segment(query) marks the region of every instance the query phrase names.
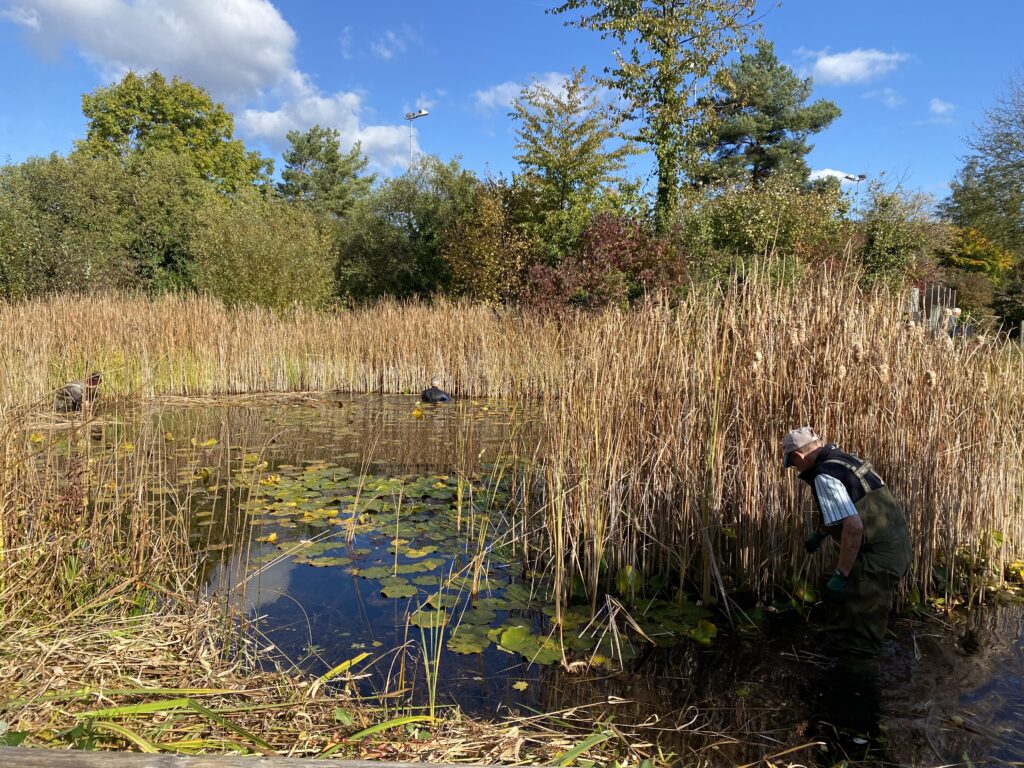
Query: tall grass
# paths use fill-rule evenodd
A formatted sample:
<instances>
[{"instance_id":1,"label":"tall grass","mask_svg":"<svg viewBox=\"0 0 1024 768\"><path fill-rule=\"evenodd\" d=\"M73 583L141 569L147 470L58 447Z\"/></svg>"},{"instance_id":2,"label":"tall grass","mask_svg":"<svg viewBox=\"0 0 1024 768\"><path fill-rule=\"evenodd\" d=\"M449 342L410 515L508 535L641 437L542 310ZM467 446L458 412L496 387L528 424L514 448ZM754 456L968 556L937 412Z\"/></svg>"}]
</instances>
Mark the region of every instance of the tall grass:
<instances>
[{"instance_id":1,"label":"tall grass","mask_svg":"<svg viewBox=\"0 0 1024 768\"><path fill-rule=\"evenodd\" d=\"M432 376L440 376L446 388L479 397L535 396L556 391L563 377L561 336L552 322L478 305L459 304L421 305L384 302L365 309L330 314L302 309L279 312L252 307L229 310L215 300L190 296L159 298L110 295L94 297L61 296L16 304L0 304L0 404L23 403L52 396L56 388L94 369L104 372L103 391L109 396L145 396L327 390L398 392L423 389Z\"/></svg>"},{"instance_id":2,"label":"tall grass","mask_svg":"<svg viewBox=\"0 0 1024 768\"><path fill-rule=\"evenodd\" d=\"M529 458L530 499L521 530L535 532L529 550L554 576L561 596L582 581L592 602L626 565L647 578L657 574L694 587L707 598L741 589L765 597L825 564L803 556L800 533L811 524L810 497L791 473L780 474L778 440L787 429L808 422L828 439L871 460L905 507L915 544L914 584L922 595L966 587L968 592L1001 575L1002 560L1024 548L1022 417L1024 366L1019 348L991 339L935 340L905 322L903 296L885 289L862 293L855 276L834 273L787 282L755 270L739 288L695 287L681 301L652 301L638 309L548 318L480 305L383 303L348 312L232 310L203 298L63 297L0 307L0 372L7 379L0 397L7 403L44 399L61 383L93 369L104 371L107 396L335 389L390 392L420 389L435 374L458 395L540 399L542 445Z\"/></svg>"},{"instance_id":3,"label":"tall grass","mask_svg":"<svg viewBox=\"0 0 1024 768\"><path fill-rule=\"evenodd\" d=\"M544 400L542 465L534 470L533 525L545 531L547 565L561 586L582 581L592 602L627 565L646 577L669 576L668 584L689 583L706 598L743 590L763 598L792 587L794 577L814 576L826 563L803 555L802 536L812 524L812 498L793 473L780 473L779 439L791 427L810 423L829 441L871 460L903 505L914 542L912 585L921 596L977 593L1002 579L1004 561L1024 546L1024 361L1020 348L991 339L933 339L906 321L900 296L883 290L864 295L849 278L830 274L791 288L754 274L741 288L696 290L678 305L653 303L634 313L609 312L576 325L559 397Z\"/></svg>"}]
</instances>

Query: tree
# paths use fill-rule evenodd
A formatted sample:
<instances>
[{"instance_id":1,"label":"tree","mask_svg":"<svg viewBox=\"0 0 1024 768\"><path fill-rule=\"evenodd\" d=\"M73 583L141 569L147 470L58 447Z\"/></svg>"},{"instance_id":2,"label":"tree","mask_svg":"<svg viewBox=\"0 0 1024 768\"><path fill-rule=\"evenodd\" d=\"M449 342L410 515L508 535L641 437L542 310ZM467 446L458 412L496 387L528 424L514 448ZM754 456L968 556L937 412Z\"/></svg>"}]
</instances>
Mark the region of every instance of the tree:
<instances>
[{"instance_id":1,"label":"tree","mask_svg":"<svg viewBox=\"0 0 1024 768\"><path fill-rule=\"evenodd\" d=\"M622 116L610 104L601 104L598 85L584 85L585 68L573 72L560 89L553 90L539 83L524 88L513 104L512 117L518 121L516 149L520 151L515 157L524 175L536 181L540 191L540 200L548 210L561 210L577 205L587 206L594 202L602 189L623 182L618 173L626 167L627 158L638 150L630 141L621 141ZM608 143L619 140L618 145L608 148Z\"/></svg>"},{"instance_id":2,"label":"tree","mask_svg":"<svg viewBox=\"0 0 1024 768\"><path fill-rule=\"evenodd\" d=\"M47 158L32 158L22 164L0 168L0 296L7 298L25 298L52 292L73 291L119 287L129 282L125 243L128 236L121 197L123 172L117 163L101 158L77 157L64 158L55 154Z\"/></svg>"},{"instance_id":3,"label":"tree","mask_svg":"<svg viewBox=\"0 0 1024 768\"><path fill-rule=\"evenodd\" d=\"M118 83L83 96L83 112L88 121L85 138L76 142L76 151L87 155L125 160L132 154L154 149L171 151L189 157L200 176L226 191L234 191L244 186L268 183L274 161L247 150L241 140L233 138L234 118L220 103L215 103L205 90L175 77L169 82L157 71L141 77L131 71Z\"/></svg>"},{"instance_id":4,"label":"tree","mask_svg":"<svg viewBox=\"0 0 1024 768\"><path fill-rule=\"evenodd\" d=\"M357 200L368 193L375 179L375 174L366 174L368 160L362 153L358 142L346 153L342 153L340 147L340 134L337 130L316 125L305 132L291 131L286 135L291 146L283 155L285 168L282 172L282 182L278 184L278 192L287 199L309 204L318 212L341 218L345 216Z\"/></svg>"},{"instance_id":5,"label":"tree","mask_svg":"<svg viewBox=\"0 0 1024 768\"><path fill-rule=\"evenodd\" d=\"M757 0L567 0L549 12L559 14L587 9L593 12L566 24L596 31L626 47L625 52L615 51L617 66L608 69L602 83L619 91L627 103L626 114L640 122L634 139L653 150L657 166L655 220L662 231L667 228L678 205L682 176L695 177L701 147L707 145L712 114L710 99L700 98L711 91L711 78L727 56L744 45Z\"/></svg>"},{"instance_id":6,"label":"tree","mask_svg":"<svg viewBox=\"0 0 1024 768\"><path fill-rule=\"evenodd\" d=\"M750 179L756 186L775 173L788 174L802 181L807 181L809 170L804 158L813 147L807 143L807 137L829 126L842 112L833 102L821 99L807 106L812 90L812 79L799 79L789 67L778 62L772 42L758 40L755 53L744 55L718 78L721 91L711 99L716 118L712 144L713 158L704 175L706 181L718 182Z\"/></svg>"},{"instance_id":7,"label":"tree","mask_svg":"<svg viewBox=\"0 0 1024 768\"><path fill-rule=\"evenodd\" d=\"M445 230L441 252L451 276L449 294L492 302L504 302L518 298L531 250L529 239L515 227L507 210L509 188L497 182L486 182L478 186L474 193L471 206Z\"/></svg>"},{"instance_id":8,"label":"tree","mask_svg":"<svg viewBox=\"0 0 1024 768\"><path fill-rule=\"evenodd\" d=\"M1008 276L1014 265L1013 255L987 238L977 229L966 227L954 229L951 246L941 254L941 262L942 266L968 272L979 273L990 279L994 285L998 285Z\"/></svg>"},{"instance_id":9,"label":"tree","mask_svg":"<svg viewBox=\"0 0 1024 768\"><path fill-rule=\"evenodd\" d=\"M323 219L304 207L291 205L249 189L232 196L218 195L206 190L207 202L200 209L198 226L192 244L195 256L194 279L195 286L230 305L251 303L276 308L286 308L295 304L323 307L335 293L333 270L334 259L329 229Z\"/></svg>"},{"instance_id":10,"label":"tree","mask_svg":"<svg viewBox=\"0 0 1024 768\"><path fill-rule=\"evenodd\" d=\"M479 181L473 173L462 168L457 159L446 163L433 156L420 156L409 172L386 181L352 209L339 243L338 274L339 288L343 295L355 299L370 299L386 295L401 297L427 297L447 291L451 280L451 273L442 253L446 233L456 221L466 216L472 208Z\"/></svg>"},{"instance_id":11,"label":"tree","mask_svg":"<svg viewBox=\"0 0 1024 768\"><path fill-rule=\"evenodd\" d=\"M983 123L968 141L971 151L964 159L963 166L951 186L951 194L942 207L945 216L955 225L974 228L990 241L1012 252L1017 260L1024 258L1024 79L1018 78L1010 84L1008 92L987 112Z\"/></svg>"},{"instance_id":12,"label":"tree","mask_svg":"<svg viewBox=\"0 0 1024 768\"><path fill-rule=\"evenodd\" d=\"M628 187L626 180L617 174L626 167L628 157L637 152L636 146L621 136L622 115L612 106L601 102L598 86L584 84L585 69L576 70L555 91L537 82L526 87L515 101L510 116L518 121L516 149L521 172L514 180L520 193L530 198L530 206L519 210L528 214L521 220L530 238L546 246L546 261L553 265L576 247L580 234L590 221L593 207L599 202L603 192Z\"/></svg>"},{"instance_id":13,"label":"tree","mask_svg":"<svg viewBox=\"0 0 1024 768\"><path fill-rule=\"evenodd\" d=\"M868 184L869 204L863 218L863 244L860 253L867 280L879 280L898 284L922 271L932 272L936 255L948 248L949 228L934 220L930 212L934 201L926 195L905 193L902 189L889 190L879 181Z\"/></svg>"}]
</instances>

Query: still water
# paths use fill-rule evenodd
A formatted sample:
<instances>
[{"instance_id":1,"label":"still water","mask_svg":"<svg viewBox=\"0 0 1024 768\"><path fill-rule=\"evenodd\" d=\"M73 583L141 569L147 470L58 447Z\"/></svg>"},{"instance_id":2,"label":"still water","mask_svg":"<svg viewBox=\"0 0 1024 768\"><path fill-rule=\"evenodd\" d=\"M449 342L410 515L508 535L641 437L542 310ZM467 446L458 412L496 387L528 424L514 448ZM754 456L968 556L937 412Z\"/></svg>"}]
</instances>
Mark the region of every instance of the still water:
<instances>
[{"instance_id":1,"label":"still water","mask_svg":"<svg viewBox=\"0 0 1024 768\"><path fill-rule=\"evenodd\" d=\"M169 446L160 468L164 478L154 495L186 495L192 541L206 553L204 577L211 593L226 594L244 584L244 609L255 637L283 663L318 676L359 655L357 686L362 694L399 692L422 704L432 696L480 716L573 709L611 716L619 726L682 756L700 754L722 764L737 764L817 742L779 760L829 766L843 758L865 765L1005 764L1024 760L1024 645L1021 604L991 605L962 618L920 617L895 621L895 636L878 663L867 669L840 669L816 652L815 634L794 611L769 611L760 629L744 629L689 603L645 601L632 608L656 646L631 636L609 610L593 625L581 609L557 640L551 633L550 608L543 603L544 584L524 573L505 467L511 458L532 453L530 412L517 404L463 400L442 406L420 405L414 395L244 397L140 406L103 434L112 451L141 429L157 430ZM604 661L561 668L562 648L569 659Z\"/></svg>"}]
</instances>

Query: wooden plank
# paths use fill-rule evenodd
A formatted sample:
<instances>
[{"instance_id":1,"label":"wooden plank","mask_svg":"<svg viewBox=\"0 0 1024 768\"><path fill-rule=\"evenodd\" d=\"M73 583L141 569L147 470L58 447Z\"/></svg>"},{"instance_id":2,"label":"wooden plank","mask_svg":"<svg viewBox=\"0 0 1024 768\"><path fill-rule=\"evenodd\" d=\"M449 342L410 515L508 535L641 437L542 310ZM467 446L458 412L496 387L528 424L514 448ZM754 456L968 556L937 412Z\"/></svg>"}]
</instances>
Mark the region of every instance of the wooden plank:
<instances>
[{"instance_id":1,"label":"wooden plank","mask_svg":"<svg viewBox=\"0 0 1024 768\"><path fill-rule=\"evenodd\" d=\"M4 768L257 768L311 768L313 764L341 768L500 768L493 766L463 764L411 763L362 760L333 760L315 761L303 758L274 758L255 756L190 756L166 754L35 749L25 748L0 747L0 765Z\"/></svg>"}]
</instances>

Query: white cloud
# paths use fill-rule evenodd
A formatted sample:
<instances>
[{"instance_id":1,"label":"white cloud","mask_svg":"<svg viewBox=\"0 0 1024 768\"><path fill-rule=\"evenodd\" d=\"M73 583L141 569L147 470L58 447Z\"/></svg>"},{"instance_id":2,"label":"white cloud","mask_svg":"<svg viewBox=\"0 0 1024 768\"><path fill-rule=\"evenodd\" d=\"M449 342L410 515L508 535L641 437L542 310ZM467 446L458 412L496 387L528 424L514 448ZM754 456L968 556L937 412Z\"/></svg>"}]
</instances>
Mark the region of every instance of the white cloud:
<instances>
[{"instance_id":1,"label":"white cloud","mask_svg":"<svg viewBox=\"0 0 1024 768\"><path fill-rule=\"evenodd\" d=\"M852 185L857 183L856 174L849 174L843 171L827 168L815 170L810 173L809 178L812 181L827 178L835 178L839 180L842 185Z\"/></svg>"},{"instance_id":2,"label":"white cloud","mask_svg":"<svg viewBox=\"0 0 1024 768\"><path fill-rule=\"evenodd\" d=\"M834 54L827 51L813 51L802 49L797 52L805 58L813 59L812 74L816 83L835 84L846 84L867 82L893 70L910 57L901 51L889 53L874 49L860 49Z\"/></svg>"},{"instance_id":3,"label":"white cloud","mask_svg":"<svg viewBox=\"0 0 1024 768\"><path fill-rule=\"evenodd\" d=\"M484 112L499 108L509 108L525 86L536 83L556 93L562 93L568 75L557 72L549 72L527 83L509 81L496 85L484 90L477 90L474 97L477 109Z\"/></svg>"},{"instance_id":4,"label":"white cloud","mask_svg":"<svg viewBox=\"0 0 1024 768\"><path fill-rule=\"evenodd\" d=\"M895 89L887 87L881 89L870 91L864 94L864 98L875 99L880 100L887 109L894 109L903 104L905 100Z\"/></svg>"},{"instance_id":5,"label":"white cloud","mask_svg":"<svg viewBox=\"0 0 1024 768\"><path fill-rule=\"evenodd\" d=\"M929 110L932 114L939 115L947 115L955 110L955 105L949 102L944 101L938 98L932 98L929 103Z\"/></svg>"},{"instance_id":6,"label":"white cloud","mask_svg":"<svg viewBox=\"0 0 1024 768\"><path fill-rule=\"evenodd\" d=\"M399 31L387 30L384 35L371 44L371 50L379 57L385 60L390 60L396 55L405 53L408 49L410 44L416 44L420 42L419 38L409 27L405 27Z\"/></svg>"},{"instance_id":7,"label":"white cloud","mask_svg":"<svg viewBox=\"0 0 1024 768\"><path fill-rule=\"evenodd\" d=\"M79 0L24 0L17 12L34 19L30 40L50 50L69 39L107 79L117 79L129 70L159 70L168 76L177 75L202 85L224 98L254 94L285 79L293 65L294 32L268 0L225 0L213 4L204 0L177 0L173 5L155 0L104 0L92 3Z\"/></svg>"},{"instance_id":8,"label":"white cloud","mask_svg":"<svg viewBox=\"0 0 1024 768\"><path fill-rule=\"evenodd\" d=\"M404 125L363 125L364 96L349 92L324 93L295 64L296 34L269 0L175 0L174 4L157 0L23 0L3 13L3 17L26 28L29 39L43 50L53 51L70 42L108 83L120 78L125 72L158 70L168 77L177 75L206 89L218 100L224 100L236 115L239 133L247 139L259 139L276 152L284 148L287 130L305 130L317 123L339 130L345 144L359 140L374 166L385 171L404 167L408 154L408 137ZM340 37L343 57L350 31L347 27Z\"/></svg>"},{"instance_id":9,"label":"white cloud","mask_svg":"<svg viewBox=\"0 0 1024 768\"><path fill-rule=\"evenodd\" d=\"M238 116L239 127L245 135L262 140L279 153L287 145L286 134L292 130L303 131L316 124L332 127L340 132L344 150L359 140L363 152L377 170L387 171L405 167L408 157L408 134L405 125L366 125L362 123L363 96L352 92L323 93L301 75L301 81L295 85L288 97L273 109L244 109ZM414 150L419 150L414 135Z\"/></svg>"},{"instance_id":10,"label":"white cloud","mask_svg":"<svg viewBox=\"0 0 1024 768\"><path fill-rule=\"evenodd\" d=\"M353 58L353 54L352 50L354 41L353 30L351 26L347 26L343 28L339 41L342 58L346 60L349 60Z\"/></svg>"},{"instance_id":11,"label":"white cloud","mask_svg":"<svg viewBox=\"0 0 1024 768\"><path fill-rule=\"evenodd\" d=\"M35 9L28 9L18 6L13 6L6 10L0 11L0 18L4 18L9 20L16 24L35 30L39 30L41 25L39 14Z\"/></svg>"}]
</instances>

